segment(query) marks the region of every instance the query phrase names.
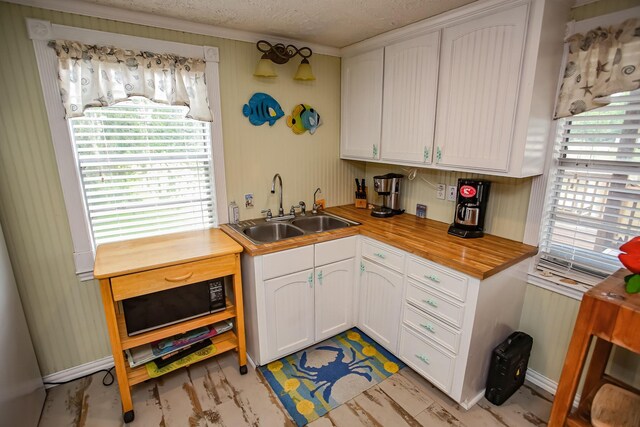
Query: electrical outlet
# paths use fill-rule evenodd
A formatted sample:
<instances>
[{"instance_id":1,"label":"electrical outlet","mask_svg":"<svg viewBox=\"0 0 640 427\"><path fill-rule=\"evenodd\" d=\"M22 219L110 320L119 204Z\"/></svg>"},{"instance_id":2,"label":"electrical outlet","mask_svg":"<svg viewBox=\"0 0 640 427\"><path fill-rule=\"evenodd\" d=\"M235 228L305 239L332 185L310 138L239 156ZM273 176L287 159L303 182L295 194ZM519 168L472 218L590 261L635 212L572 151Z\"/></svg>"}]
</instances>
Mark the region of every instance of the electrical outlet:
<instances>
[{"instance_id":1,"label":"electrical outlet","mask_svg":"<svg viewBox=\"0 0 640 427\"><path fill-rule=\"evenodd\" d=\"M254 207L253 200L253 194L251 193L249 193L244 195L245 201L245 208L249 209Z\"/></svg>"},{"instance_id":2,"label":"electrical outlet","mask_svg":"<svg viewBox=\"0 0 640 427\"><path fill-rule=\"evenodd\" d=\"M457 187L455 186L448 186L447 189L447 200L455 202L457 193Z\"/></svg>"},{"instance_id":3,"label":"electrical outlet","mask_svg":"<svg viewBox=\"0 0 640 427\"><path fill-rule=\"evenodd\" d=\"M446 186L443 184L438 184L437 187L437 196L436 194L437 199L445 200L445 192Z\"/></svg>"}]
</instances>

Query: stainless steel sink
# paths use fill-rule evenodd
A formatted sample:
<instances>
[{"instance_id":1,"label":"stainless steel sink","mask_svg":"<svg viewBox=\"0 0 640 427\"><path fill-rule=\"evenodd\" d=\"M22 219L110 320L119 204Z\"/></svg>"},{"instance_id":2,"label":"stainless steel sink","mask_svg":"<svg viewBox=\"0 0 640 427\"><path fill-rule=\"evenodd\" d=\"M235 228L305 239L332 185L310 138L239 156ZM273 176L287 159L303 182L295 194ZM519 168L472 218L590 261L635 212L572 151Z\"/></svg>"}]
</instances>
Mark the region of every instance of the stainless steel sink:
<instances>
[{"instance_id":1,"label":"stainless steel sink","mask_svg":"<svg viewBox=\"0 0 640 427\"><path fill-rule=\"evenodd\" d=\"M268 223L265 223L249 227L243 230L244 234L253 240L260 243L268 243L292 237L300 236L304 234L304 231L297 227L288 223L276 223L272 222Z\"/></svg>"},{"instance_id":2,"label":"stainless steel sink","mask_svg":"<svg viewBox=\"0 0 640 427\"><path fill-rule=\"evenodd\" d=\"M291 220L291 224L296 226L307 232L320 232L343 228L352 225L347 222L331 216L321 215L306 217L301 217Z\"/></svg>"},{"instance_id":3,"label":"stainless steel sink","mask_svg":"<svg viewBox=\"0 0 640 427\"><path fill-rule=\"evenodd\" d=\"M229 225L238 232L242 234L251 241L256 244L270 243L289 238L317 233L352 226L360 225L360 223L323 212L319 214L308 214L305 216L297 216L288 220L275 217L269 221L263 218L259 219L241 221L237 224Z\"/></svg>"}]
</instances>

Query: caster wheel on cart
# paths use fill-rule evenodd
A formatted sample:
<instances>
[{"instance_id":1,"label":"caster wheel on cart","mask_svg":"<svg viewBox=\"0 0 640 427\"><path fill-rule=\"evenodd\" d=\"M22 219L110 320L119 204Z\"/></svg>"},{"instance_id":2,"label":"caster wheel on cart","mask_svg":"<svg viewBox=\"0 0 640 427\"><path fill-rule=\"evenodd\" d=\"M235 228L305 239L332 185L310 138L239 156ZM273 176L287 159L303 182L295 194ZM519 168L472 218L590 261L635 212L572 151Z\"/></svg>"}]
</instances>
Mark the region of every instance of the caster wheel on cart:
<instances>
[{"instance_id":1,"label":"caster wheel on cart","mask_svg":"<svg viewBox=\"0 0 640 427\"><path fill-rule=\"evenodd\" d=\"M248 370L247 366L245 365L241 366L240 365L239 371L241 375L243 375L247 374Z\"/></svg>"},{"instance_id":2,"label":"caster wheel on cart","mask_svg":"<svg viewBox=\"0 0 640 427\"><path fill-rule=\"evenodd\" d=\"M128 411L123 414L123 418L125 423L129 423L133 421L134 419L134 412L135 411L132 410Z\"/></svg>"}]
</instances>

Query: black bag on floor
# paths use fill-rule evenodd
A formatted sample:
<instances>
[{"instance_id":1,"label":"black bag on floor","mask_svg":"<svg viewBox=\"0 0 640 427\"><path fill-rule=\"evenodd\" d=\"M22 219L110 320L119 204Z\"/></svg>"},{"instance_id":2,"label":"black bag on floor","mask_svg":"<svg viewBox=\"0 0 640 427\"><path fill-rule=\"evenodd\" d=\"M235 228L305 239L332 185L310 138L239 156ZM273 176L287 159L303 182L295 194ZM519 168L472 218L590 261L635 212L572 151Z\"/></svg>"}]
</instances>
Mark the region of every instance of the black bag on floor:
<instances>
[{"instance_id":1,"label":"black bag on floor","mask_svg":"<svg viewBox=\"0 0 640 427\"><path fill-rule=\"evenodd\" d=\"M533 341L532 337L523 332L516 331L494 349L492 355L485 393L485 397L492 403L496 405L501 405L523 384L526 372Z\"/></svg>"}]
</instances>

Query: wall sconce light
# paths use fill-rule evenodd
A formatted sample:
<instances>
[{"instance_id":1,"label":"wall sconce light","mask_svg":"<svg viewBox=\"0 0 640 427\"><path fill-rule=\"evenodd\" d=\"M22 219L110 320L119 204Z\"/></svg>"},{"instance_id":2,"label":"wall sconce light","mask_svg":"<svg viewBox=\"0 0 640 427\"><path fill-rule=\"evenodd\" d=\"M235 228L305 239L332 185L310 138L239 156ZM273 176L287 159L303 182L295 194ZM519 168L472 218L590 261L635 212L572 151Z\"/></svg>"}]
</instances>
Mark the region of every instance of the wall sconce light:
<instances>
[{"instance_id":1,"label":"wall sconce light","mask_svg":"<svg viewBox=\"0 0 640 427\"><path fill-rule=\"evenodd\" d=\"M274 45L264 40L259 40L256 45L258 50L263 53L261 58L258 63L254 72L254 76L263 77L276 77L277 75L272 63L280 64L284 64L297 55L299 55L303 58L294 77L295 80L315 80L308 58L312 55L312 50L306 46L299 49L292 45L286 45L279 43Z\"/></svg>"}]
</instances>

